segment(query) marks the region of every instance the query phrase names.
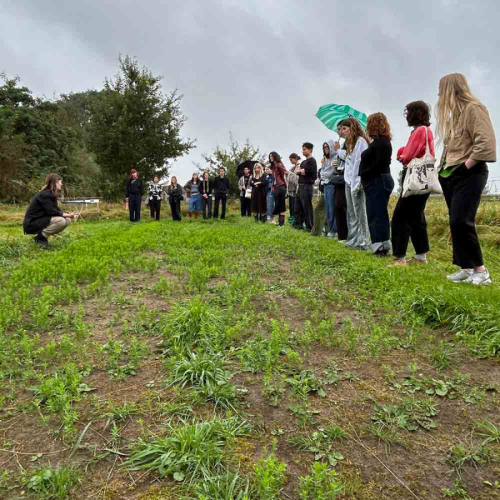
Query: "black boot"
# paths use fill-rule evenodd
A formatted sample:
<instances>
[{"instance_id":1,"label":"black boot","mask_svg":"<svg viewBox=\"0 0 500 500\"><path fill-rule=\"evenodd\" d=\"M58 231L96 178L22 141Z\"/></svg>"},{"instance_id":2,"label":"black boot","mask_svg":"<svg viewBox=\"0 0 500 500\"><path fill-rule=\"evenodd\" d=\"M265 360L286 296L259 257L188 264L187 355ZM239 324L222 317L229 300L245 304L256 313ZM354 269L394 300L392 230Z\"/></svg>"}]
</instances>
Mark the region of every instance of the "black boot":
<instances>
[{"instance_id":1,"label":"black boot","mask_svg":"<svg viewBox=\"0 0 500 500\"><path fill-rule=\"evenodd\" d=\"M285 216L283 215L279 215L279 226L284 226L285 220Z\"/></svg>"},{"instance_id":2,"label":"black boot","mask_svg":"<svg viewBox=\"0 0 500 500\"><path fill-rule=\"evenodd\" d=\"M257 224L259 221L259 217L258 215L254 215L254 219Z\"/></svg>"},{"instance_id":3,"label":"black boot","mask_svg":"<svg viewBox=\"0 0 500 500\"><path fill-rule=\"evenodd\" d=\"M265 223L266 221L266 215L260 215L260 219L261 223Z\"/></svg>"},{"instance_id":4,"label":"black boot","mask_svg":"<svg viewBox=\"0 0 500 500\"><path fill-rule=\"evenodd\" d=\"M34 238L34 240L33 241L38 244L41 248L48 249L48 241L46 237L45 238L41 232Z\"/></svg>"}]
</instances>

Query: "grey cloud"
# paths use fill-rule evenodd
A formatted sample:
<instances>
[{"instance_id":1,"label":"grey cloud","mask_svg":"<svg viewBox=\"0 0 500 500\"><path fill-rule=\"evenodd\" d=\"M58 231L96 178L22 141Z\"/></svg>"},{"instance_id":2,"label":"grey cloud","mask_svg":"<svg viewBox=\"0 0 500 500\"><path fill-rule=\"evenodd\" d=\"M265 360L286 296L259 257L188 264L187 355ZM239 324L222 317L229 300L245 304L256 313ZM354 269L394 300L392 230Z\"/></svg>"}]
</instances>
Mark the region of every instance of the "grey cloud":
<instances>
[{"instance_id":1,"label":"grey cloud","mask_svg":"<svg viewBox=\"0 0 500 500\"><path fill-rule=\"evenodd\" d=\"M183 178L188 177L201 153L227 143L229 130L240 141L249 138L264 151L276 150L286 156L308 139L318 146L333 135L313 116L320 105L332 102L347 103L366 112L385 111L394 129L394 148L404 145L409 134L402 112L406 102L420 98L435 105L439 78L449 72L462 71L468 76L474 91L489 108L494 124L500 123L500 107L495 98L496 81L500 76L496 64L499 36L496 27L500 18L495 0L486 0L477 5L449 0L413 2L386 0L340 2L317 0L306 3L296 0L248 0L243 4L235 0L215 0L174 2L118 0L88 0L84 2L20 0L0 1L7 19L21 27L8 29L8 41L0 37L0 68L11 74L19 74L34 91L48 94L81 90L83 85L98 87L105 77L115 74L118 53L134 55L155 73L164 75L165 90L177 88L184 94L183 109L188 118L184 135L198 138L198 148L189 156L178 161L173 170ZM37 28L27 38L22 28L29 25ZM493 175L500 177L500 167L492 166ZM74 60L69 55L70 50L75 52Z\"/></svg>"}]
</instances>

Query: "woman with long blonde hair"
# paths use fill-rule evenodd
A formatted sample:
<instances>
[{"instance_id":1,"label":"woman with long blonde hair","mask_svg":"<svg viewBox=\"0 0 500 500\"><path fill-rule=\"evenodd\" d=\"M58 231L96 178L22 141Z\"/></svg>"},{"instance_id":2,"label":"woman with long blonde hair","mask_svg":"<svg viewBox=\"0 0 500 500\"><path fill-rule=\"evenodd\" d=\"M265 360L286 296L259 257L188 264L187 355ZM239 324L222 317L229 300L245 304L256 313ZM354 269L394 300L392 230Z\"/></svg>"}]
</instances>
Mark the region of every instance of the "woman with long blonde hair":
<instances>
[{"instance_id":1,"label":"woman with long blonde hair","mask_svg":"<svg viewBox=\"0 0 500 500\"><path fill-rule=\"evenodd\" d=\"M459 271L446 277L453 282L464 282L480 285L491 283L490 275L484 264L480 245L475 226L475 221L482 194L488 180L488 170L487 163L496 161L496 138L487 109L472 93L463 74L455 73L441 78L439 86L439 97L436 110L438 141L444 145L443 155L441 161L440 180L448 208L453 248L453 263L460 267Z\"/></svg>"},{"instance_id":2,"label":"woman with long blonde hair","mask_svg":"<svg viewBox=\"0 0 500 500\"><path fill-rule=\"evenodd\" d=\"M359 169L361 161L361 154L368 149L368 139L363 130L358 120L352 117L342 121L342 134L345 139L345 150L340 148L339 144L335 143L334 147L338 154L338 157L345 162L345 171L344 175L347 206L347 215L349 226L349 231L347 245L353 248L363 250L368 250L370 243L369 231L367 218L365 194L361 184L361 178L359 174Z\"/></svg>"},{"instance_id":3,"label":"woman with long blonde hair","mask_svg":"<svg viewBox=\"0 0 500 500\"><path fill-rule=\"evenodd\" d=\"M256 223L260 222L265 223L267 210L266 195L266 188L267 182L265 178L264 167L259 161L254 166L254 172L250 179L249 184L252 188L251 203L251 209Z\"/></svg>"}]
</instances>

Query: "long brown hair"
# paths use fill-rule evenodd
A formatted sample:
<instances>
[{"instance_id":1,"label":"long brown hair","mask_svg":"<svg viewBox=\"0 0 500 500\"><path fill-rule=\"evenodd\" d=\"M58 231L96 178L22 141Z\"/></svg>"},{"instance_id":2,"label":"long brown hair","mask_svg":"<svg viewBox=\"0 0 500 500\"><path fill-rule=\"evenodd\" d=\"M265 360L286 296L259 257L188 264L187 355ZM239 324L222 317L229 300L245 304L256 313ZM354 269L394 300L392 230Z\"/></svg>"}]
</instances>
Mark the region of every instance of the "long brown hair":
<instances>
[{"instance_id":1,"label":"long brown hair","mask_svg":"<svg viewBox=\"0 0 500 500\"><path fill-rule=\"evenodd\" d=\"M60 175L53 173L49 173L45 179L45 183L41 190L42 191L47 189L51 191L54 196L57 196L57 182L63 179L59 176Z\"/></svg>"},{"instance_id":2,"label":"long brown hair","mask_svg":"<svg viewBox=\"0 0 500 500\"><path fill-rule=\"evenodd\" d=\"M346 119L342 122L342 126L350 128L350 132L349 136L346 141L346 151L350 154L352 153L359 138L363 138L367 143L370 143L358 120L352 117Z\"/></svg>"},{"instance_id":3,"label":"long brown hair","mask_svg":"<svg viewBox=\"0 0 500 500\"><path fill-rule=\"evenodd\" d=\"M437 122L436 127L436 133L439 143L446 142L447 138L454 134L458 116L468 104L473 103L481 105L480 101L473 95L464 74L456 73L444 76L440 81L439 86L439 98L435 110Z\"/></svg>"}]
</instances>

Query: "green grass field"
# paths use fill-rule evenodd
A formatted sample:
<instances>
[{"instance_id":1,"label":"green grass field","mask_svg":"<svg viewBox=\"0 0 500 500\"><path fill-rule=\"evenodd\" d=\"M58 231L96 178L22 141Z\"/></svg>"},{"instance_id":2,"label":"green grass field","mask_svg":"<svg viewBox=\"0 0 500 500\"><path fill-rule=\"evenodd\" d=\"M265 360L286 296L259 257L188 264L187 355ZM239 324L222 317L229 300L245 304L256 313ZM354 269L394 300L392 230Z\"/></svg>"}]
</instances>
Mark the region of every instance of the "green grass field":
<instances>
[{"instance_id":1,"label":"green grass field","mask_svg":"<svg viewBox=\"0 0 500 500\"><path fill-rule=\"evenodd\" d=\"M346 248L334 241L239 218L234 207L227 221L184 221L177 224L168 219L131 225L118 207L105 207L99 221L89 216L52 241L50 252L39 250L21 230L22 210L0 206L0 497L12 499L265 499L487 499L500 498L500 202L484 201L478 219L486 263L495 282L490 287L450 284L443 276L453 270L445 207L441 200L431 200L427 210L432 249L428 266L388 268L390 261Z\"/></svg>"}]
</instances>

